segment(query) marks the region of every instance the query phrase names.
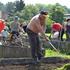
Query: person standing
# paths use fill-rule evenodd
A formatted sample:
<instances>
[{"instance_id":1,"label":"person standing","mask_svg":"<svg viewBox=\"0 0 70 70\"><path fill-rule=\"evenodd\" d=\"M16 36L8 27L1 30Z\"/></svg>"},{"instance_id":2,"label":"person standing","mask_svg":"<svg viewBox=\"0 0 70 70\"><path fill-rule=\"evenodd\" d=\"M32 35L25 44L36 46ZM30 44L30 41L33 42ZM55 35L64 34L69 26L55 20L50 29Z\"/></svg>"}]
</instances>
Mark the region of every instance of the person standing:
<instances>
[{"instance_id":1,"label":"person standing","mask_svg":"<svg viewBox=\"0 0 70 70\"><path fill-rule=\"evenodd\" d=\"M66 40L69 41L70 41L70 18L67 19L66 30Z\"/></svg>"},{"instance_id":2,"label":"person standing","mask_svg":"<svg viewBox=\"0 0 70 70\"><path fill-rule=\"evenodd\" d=\"M45 21L48 14L48 12L46 11L41 11L41 12L32 18L27 26L26 31L28 35L29 39L29 41L31 48L32 58L37 61L38 60L39 60L43 57L40 44L39 37L39 33L40 33L45 37L46 37L45 34Z\"/></svg>"},{"instance_id":3,"label":"person standing","mask_svg":"<svg viewBox=\"0 0 70 70\"><path fill-rule=\"evenodd\" d=\"M11 39L9 40L12 40L14 35L16 35L18 38L19 34L20 26L19 19L19 18L20 17L16 16L15 15L14 20L11 24L10 26L11 32L12 36L11 34Z\"/></svg>"},{"instance_id":4,"label":"person standing","mask_svg":"<svg viewBox=\"0 0 70 70\"><path fill-rule=\"evenodd\" d=\"M54 22L51 27L51 30L53 31L51 31L54 37L53 38L60 40L61 40L61 36L60 38L61 34L61 33L63 26L59 23Z\"/></svg>"}]
</instances>

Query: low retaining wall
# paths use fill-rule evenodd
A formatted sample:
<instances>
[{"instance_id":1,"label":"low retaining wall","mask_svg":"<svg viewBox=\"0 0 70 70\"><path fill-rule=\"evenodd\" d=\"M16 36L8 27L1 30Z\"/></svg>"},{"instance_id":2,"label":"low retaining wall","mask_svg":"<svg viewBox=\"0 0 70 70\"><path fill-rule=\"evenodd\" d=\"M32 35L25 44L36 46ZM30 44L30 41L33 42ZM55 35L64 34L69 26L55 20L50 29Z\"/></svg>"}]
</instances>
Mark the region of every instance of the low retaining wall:
<instances>
[{"instance_id":1,"label":"low retaining wall","mask_svg":"<svg viewBox=\"0 0 70 70\"><path fill-rule=\"evenodd\" d=\"M25 48L15 47L0 47L0 58L18 58L22 57L20 58L27 57L31 57L31 55L30 48L24 47Z\"/></svg>"},{"instance_id":2,"label":"low retaining wall","mask_svg":"<svg viewBox=\"0 0 70 70\"><path fill-rule=\"evenodd\" d=\"M0 65L21 65L34 64L34 62L32 58L1 58L0 61ZM48 58L43 58L40 60L41 61L36 63L44 63L49 64L62 63L70 63L70 59L66 59L59 57L46 57Z\"/></svg>"},{"instance_id":3,"label":"low retaining wall","mask_svg":"<svg viewBox=\"0 0 70 70\"><path fill-rule=\"evenodd\" d=\"M8 47L4 46L5 47L1 46L0 47L0 58L20 58L27 57L31 57L31 49L30 49L27 36L23 38L23 47L19 46L11 45L13 46L6 46ZM70 42L68 41L63 41L55 40L51 40L51 43L59 50L68 54L70 54ZM53 49L49 43L49 42L44 39L41 38L41 46L45 48L49 48Z\"/></svg>"}]
</instances>

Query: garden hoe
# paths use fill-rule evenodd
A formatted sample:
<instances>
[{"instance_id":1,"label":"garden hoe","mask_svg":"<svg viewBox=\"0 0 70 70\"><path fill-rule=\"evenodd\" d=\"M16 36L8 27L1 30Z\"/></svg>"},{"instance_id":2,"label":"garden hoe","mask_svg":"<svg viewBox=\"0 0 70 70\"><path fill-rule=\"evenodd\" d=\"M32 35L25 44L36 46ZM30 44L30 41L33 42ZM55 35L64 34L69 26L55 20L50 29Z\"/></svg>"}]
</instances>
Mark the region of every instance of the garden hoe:
<instances>
[{"instance_id":1,"label":"garden hoe","mask_svg":"<svg viewBox=\"0 0 70 70\"><path fill-rule=\"evenodd\" d=\"M52 43L51 43L49 38L45 36L46 41L48 41L51 46L55 51L59 53L59 50L56 49Z\"/></svg>"}]
</instances>

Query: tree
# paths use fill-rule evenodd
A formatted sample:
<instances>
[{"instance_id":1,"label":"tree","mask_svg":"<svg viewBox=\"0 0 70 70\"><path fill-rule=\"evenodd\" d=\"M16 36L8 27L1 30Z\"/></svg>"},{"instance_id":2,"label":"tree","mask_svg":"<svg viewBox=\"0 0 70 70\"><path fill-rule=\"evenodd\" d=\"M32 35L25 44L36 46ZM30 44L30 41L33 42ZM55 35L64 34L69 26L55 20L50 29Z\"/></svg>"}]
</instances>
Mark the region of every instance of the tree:
<instances>
[{"instance_id":1,"label":"tree","mask_svg":"<svg viewBox=\"0 0 70 70\"><path fill-rule=\"evenodd\" d=\"M36 6L32 5L29 5L25 6L23 10L22 10L20 14L23 19L24 17L24 20L29 20L35 15L39 12L39 10Z\"/></svg>"},{"instance_id":2,"label":"tree","mask_svg":"<svg viewBox=\"0 0 70 70\"><path fill-rule=\"evenodd\" d=\"M48 10L47 5L41 4L37 4L35 5L38 9L39 7L39 11L43 10L47 11Z\"/></svg>"},{"instance_id":3,"label":"tree","mask_svg":"<svg viewBox=\"0 0 70 70\"><path fill-rule=\"evenodd\" d=\"M25 4L24 1L20 0L21 1L16 1L15 3L16 9L15 7L16 11L20 11L24 8Z\"/></svg>"},{"instance_id":4,"label":"tree","mask_svg":"<svg viewBox=\"0 0 70 70\"><path fill-rule=\"evenodd\" d=\"M24 1L20 0L20 11L24 8L25 4Z\"/></svg>"},{"instance_id":5,"label":"tree","mask_svg":"<svg viewBox=\"0 0 70 70\"><path fill-rule=\"evenodd\" d=\"M0 2L0 10L3 11L4 9L4 4Z\"/></svg>"},{"instance_id":6,"label":"tree","mask_svg":"<svg viewBox=\"0 0 70 70\"><path fill-rule=\"evenodd\" d=\"M6 9L6 13L7 11L9 15L13 14L15 11L15 4L13 2L9 2L5 5Z\"/></svg>"},{"instance_id":7,"label":"tree","mask_svg":"<svg viewBox=\"0 0 70 70\"><path fill-rule=\"evenodd\" d=\"M50 16L51 19L56 22L61 23L63 22L64 18L64 10L63 6L62 8L60 4L56 3L57 4L53 6L52 9Z\"/></svg>"}]
</instances>

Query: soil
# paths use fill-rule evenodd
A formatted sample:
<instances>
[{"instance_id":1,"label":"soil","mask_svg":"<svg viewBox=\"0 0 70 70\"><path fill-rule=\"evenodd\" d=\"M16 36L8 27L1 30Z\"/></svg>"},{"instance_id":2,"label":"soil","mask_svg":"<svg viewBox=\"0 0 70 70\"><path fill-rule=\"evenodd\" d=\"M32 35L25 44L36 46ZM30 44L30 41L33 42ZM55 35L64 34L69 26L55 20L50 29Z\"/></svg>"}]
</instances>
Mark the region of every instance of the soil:
<instances>
[{"instance_id":1,"label":"soil","mask_svg":"<svg viewBox=\"0 0 70 70\"><path fill-rule=\"evenodd\" d=\"M57 57L56 59L56 57L54 58L50 57L52 58L47 58L43 60L45 61L35 64L21 64L23 63L20 64L16 62L15 64L9 64L11 65L7 64L4 64L0 65L0 70L54 70L61 67L65 64L69 63L70 61L70 59L61 59ZM17 64L16 65L16 63L17 63Z\"/></svg>"},{"instance_id":2,"label":"soil","mask_svg":"<svg viewBox=\"0 0 70 70\"><path fill-rule=\"evenodd\" d=\"M65 64L57 63L55 64L46 64L34 65L10 65L0 66L0 70L54 70L59 67L61 67Z\"/></svg>"}]
</instances>

